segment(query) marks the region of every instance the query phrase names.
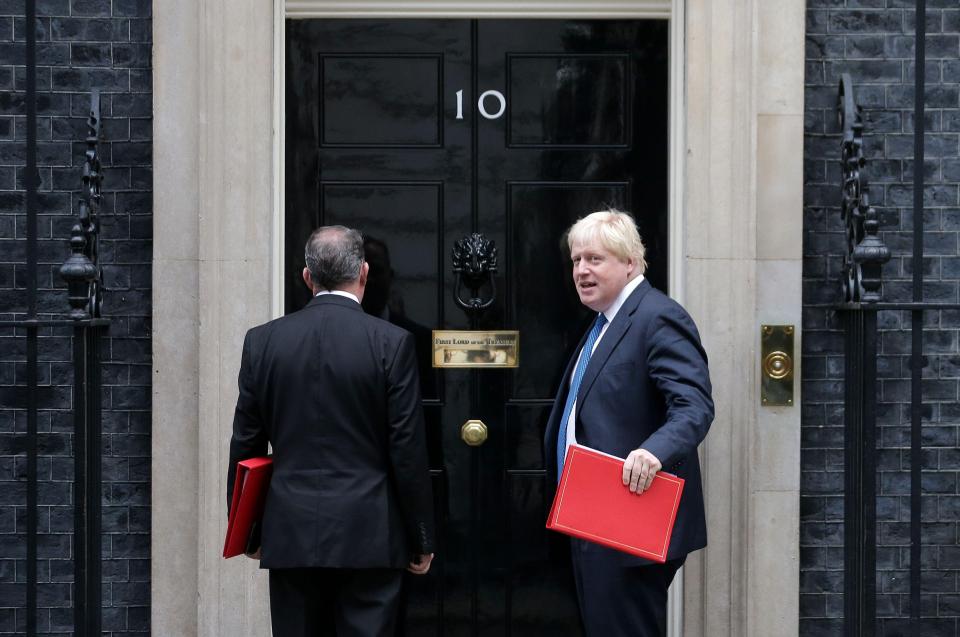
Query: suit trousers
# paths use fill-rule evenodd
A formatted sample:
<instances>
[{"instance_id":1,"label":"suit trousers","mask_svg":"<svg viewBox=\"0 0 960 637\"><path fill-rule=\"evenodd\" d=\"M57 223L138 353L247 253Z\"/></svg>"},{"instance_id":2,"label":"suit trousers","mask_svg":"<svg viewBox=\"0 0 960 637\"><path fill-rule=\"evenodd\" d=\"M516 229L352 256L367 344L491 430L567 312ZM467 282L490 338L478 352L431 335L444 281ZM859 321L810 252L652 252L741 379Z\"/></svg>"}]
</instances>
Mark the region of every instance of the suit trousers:
<instances>
[{"instance_id":1,"label":"suit trousers","mask_svg":"<svg viewBox=\"0 0 960 637\"><path fill-rule=\"evenodd\" d=\"M581 617L587 637L665 637L667 633L667 589L685 559L670 560L663 564L625 565L622 553L577 539L571 538L571 555Z\"/></svg>"},{"instance_id":2,"label":"suit trousers","mask_svg":"<svg viewBox=\"0 0 960 637\"><path fill-rule=\"evenodd\" d=\"M394 635L403 574L402 569L372 569L295 568L291 569L270 569L269 578L271 614L273 637L384 637Z\"/></svg>"}]
</instances>

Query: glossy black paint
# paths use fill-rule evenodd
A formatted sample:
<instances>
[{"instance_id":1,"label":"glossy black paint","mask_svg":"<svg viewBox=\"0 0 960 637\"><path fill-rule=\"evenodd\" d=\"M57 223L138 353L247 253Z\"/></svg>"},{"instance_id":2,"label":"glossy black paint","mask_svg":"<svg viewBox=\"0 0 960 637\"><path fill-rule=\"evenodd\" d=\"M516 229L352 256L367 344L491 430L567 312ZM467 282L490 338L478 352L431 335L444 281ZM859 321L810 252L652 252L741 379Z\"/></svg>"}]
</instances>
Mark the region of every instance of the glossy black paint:
<instances>
[{"instance_id":1,"label":"glossy black paint","mask_svg":"<svg viewBox=\"0 0 960 637\"><path fill-rule=\"evenodd\" d=\"M372 273L364 308L408 328L417 338L441 540L437 565L427 578L411 579L404 620L406 634L577 635L579 628L565 540L544 531L552 490L544 479L541 437L563 366L589 318L574 292L562 233L577 217L608 204L635 211L648 249L649 279L663 290L667 275L667 29L664 21L333 20L287 22L286 135L286 309L293 312L309 298L299 279L304 241L315 225L339 223L359 228L372 241L366 246ZM515 370L434 370L428 365L431 329L518 329L521 334L520 367ZM498 246L497 298L490 308L473 320L454 301L450 251L456 240L480 231ZM486 445L472 449L459 440L460 425L469 418L483 419L490 431ZM488 120L477 111L477 97L489 89L501 92L506 102L503 116ZM495 95L483 102L491 115L500 108ZM457 91L462 91L462 119L457 119Z\"/></svg>"}]
</instances>

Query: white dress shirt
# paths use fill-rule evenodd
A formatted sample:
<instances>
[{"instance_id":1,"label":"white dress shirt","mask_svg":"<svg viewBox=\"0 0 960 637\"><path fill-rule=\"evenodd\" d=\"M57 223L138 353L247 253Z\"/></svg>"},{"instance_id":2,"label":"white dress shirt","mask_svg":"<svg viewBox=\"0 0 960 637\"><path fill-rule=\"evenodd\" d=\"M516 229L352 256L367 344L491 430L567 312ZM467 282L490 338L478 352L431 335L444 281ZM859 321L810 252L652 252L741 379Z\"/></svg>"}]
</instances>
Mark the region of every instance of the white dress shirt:
<instances>
[{"instance_id":1,"label":"white dress shirt","mask_svg":"<svg viewBox=\"0 0 960 637\"><path fill-rule=\"evenodd\" d=\"M638 275L637 277L626 284L610 307L606 309L603 313L607 321L603 326L599 335L591 351L591 356L604 336L608 328L624 303L627 299L640 284L644 279L643 275ZM575 435L576 433L575 424L576 402L574 402L567 422L566 439L567 448L568 446L577 442ZM568 386L568 391L583 352L582 349L572 370L570 376L567 380Z\"/></svg>"},{"instance_id":2,"label":"white dress shirt","mask_svg":"<svg viewBox=\"0 0 960 637\"><path fill-rule=\"evenodd\" d=\"M352 300L360 304L359 298L355 295L351 293L345 291L339 290L324 290L315 294L315 297L318 297L322 295L332 294L344 297Z\"/></svg>"}]
</instances>

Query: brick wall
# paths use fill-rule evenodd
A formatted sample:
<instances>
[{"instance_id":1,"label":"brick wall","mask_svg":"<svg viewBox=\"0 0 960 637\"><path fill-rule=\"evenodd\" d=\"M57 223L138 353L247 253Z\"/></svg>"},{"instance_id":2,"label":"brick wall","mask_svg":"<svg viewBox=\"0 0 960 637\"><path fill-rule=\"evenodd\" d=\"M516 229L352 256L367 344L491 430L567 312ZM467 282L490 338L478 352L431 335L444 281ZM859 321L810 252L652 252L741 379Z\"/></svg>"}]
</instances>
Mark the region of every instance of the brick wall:
<instances>
[{"instance_id":1,"label":"brick wall","mask_svg":"<svg viewBox=\"0 0 960 637\"><path fill-rule=\"evenodd\" d=\"M104 351L103 548L103 630L114 635L149 632L150 426L150 302L152 221L151 200L151 0L37 0L39 219L39 311L60 313L69 306L56 270L69 254L67 242L78 200L90 88L101 88L105 143L101 147L105 173L101 247L106 287L104 314L112 321ZM39 498L39 630L42 634L72 632L71 587L73 572L70 543L73 524L70 389L72 378L70 332L44 330L40 337ZM0 0L0 318L10 319L26 310L25 245L25 0ZM24 631L26 526L25 391L25 339L11 330L0 330L0 635Z\"/></svg>"},{"instance_id":2,"label":"brick wall","mask_svg":"<svg viewBox=\"0 0 960 637\"><path fill-rule=\"evenodd\" d=\"M804 310L801 517L801 635L841 634L843 609L843 342L837 317L828 307L838 300L844 238L839 209L839 143L834 112L839 74L850 71L866 116L866 148L872 200L882 215L882 237L894 254L884 270L884 300L911 300L912 250L914 23L913 0L809 0L807 12L804 243ZM957 522L960 517L957 471L960 467L958 390L960 313L928 312L924 318L922 533L922 635L956 635L960 629L960 549ZM960 6L956 0L927 0L927 90L924 241L924 297L930 301L958 303L960 207ZM878 634L905 634L909 615L910 423L910 313L884 312L878 318L880 326L877 510L878 521L877 588Z\"/></svg>"}]
</instances>

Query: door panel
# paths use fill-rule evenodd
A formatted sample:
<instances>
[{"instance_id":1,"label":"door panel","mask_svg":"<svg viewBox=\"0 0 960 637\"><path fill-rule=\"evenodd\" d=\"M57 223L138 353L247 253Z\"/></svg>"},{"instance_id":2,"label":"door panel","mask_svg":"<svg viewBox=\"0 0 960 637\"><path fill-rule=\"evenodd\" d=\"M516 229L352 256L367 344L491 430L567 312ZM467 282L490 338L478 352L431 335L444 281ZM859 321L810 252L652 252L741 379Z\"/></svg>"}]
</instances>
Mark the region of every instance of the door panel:
<instances>
[{"instance_id":1,"label":"door panel","mask_svg":"<svg viewBox=\"0 0 960 637\"><path fill-rule=\"evenodd\" d=\"M436 54L424 55L392 54L321 54L319 59L321 96L320 119L321 147L375 147L436 148L442 146L442 57ZM358 121L364 122L364 126L357 126Z\"/></svg>"},{"instance_id":2,"label":"door panel","mask_svg":"<svg viewBox=\"0 0 960 637\"><path fill-rule=\"evenodd\" d=\"M416 338L440 537L437 561L427 578L409 578L401 622L407 635L577 635L579 628L567 543L543 528L553 490L543 471L542 434L563 369L590 318L576 298L562 236L568 225L587 212L609 206L633 210L648 248L649 279L661 289L667 278L667 29L664 21L402 20L292 20L287 22L286 135L286 310L295 311L310 298L299 279L304 241L315 226L338 223L362 230L371 274L363 308L411 331ZM517 369L433 369L430 363L431 329L519 329L521 362ZM473 231L495 240L498 250L497 295L491 308L471 318L454 302L450 252L455 242ZM485 445L470 448L460 440L460 424L471 418L483 419L490 431Z\"/></svg>"},{"instance_id":3,"label":"door panel","mask_svg":"<svg viewBox=\"0 0 960 637\"><path fill-rule=\"evenodd\" d=\"M630 142L630 83L630 56L623 54L584 54L576 55L508 53L506 73L510 107L507 138L509 147L555 148L560 147L626 147Z\"/></svg>"}]
</instances>

